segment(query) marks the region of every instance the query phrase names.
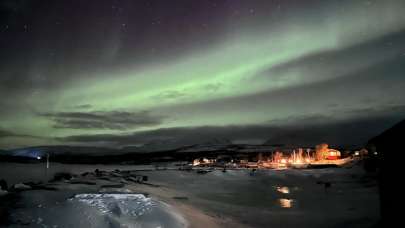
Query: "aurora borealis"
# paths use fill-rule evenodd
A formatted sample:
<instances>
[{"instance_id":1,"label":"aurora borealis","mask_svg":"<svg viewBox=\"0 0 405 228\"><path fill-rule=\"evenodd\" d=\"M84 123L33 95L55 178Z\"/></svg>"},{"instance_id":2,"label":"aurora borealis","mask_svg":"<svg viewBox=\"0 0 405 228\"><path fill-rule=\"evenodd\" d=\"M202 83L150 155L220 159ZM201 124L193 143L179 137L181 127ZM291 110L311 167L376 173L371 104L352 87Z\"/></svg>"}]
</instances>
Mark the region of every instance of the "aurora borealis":
<instances>
[{"instance_id":1,"label":"aurora borealis","mask_svg":"<svg viewBox=\"0 0 405 228\"><path fill-rule=\"evenodd\" d=\"M41 1L5 0L0 3L0 97L0 147L5 148L51 144L74 144L116 146L126 146L167 141L178 144L198 143L218 139L236 142L263 142L268 140L287 141L300 137L304 140L310 135L308 142L330 140L336 142L359 143L405 117L405 1L244 1L240 0L180 1L132 1L128 0L94 1Z\"/></svg>"}]
</instances>

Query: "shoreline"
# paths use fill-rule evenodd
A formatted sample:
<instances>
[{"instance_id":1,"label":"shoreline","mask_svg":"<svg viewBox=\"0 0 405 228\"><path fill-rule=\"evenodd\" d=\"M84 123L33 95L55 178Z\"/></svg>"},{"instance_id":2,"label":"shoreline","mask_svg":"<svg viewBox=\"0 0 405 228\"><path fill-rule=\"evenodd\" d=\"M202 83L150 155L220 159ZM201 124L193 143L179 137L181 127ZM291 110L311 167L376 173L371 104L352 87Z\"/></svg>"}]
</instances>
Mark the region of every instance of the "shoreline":
<instances>
[{"instance_id":1,"label":"shoreline","mask_svg":"<svg viewBox=\"0 0 405 228\"><path fill-rule=\"evenodd\" d=\"M59 200L50 201L38 205L38 207L46 207L50 205L56 204L61 200L66 202L71 198L72 194L94 193L98 193L107 189L105 193L118 191L121 189L130 190L131 194L143 194L149 198L162 203L173 211L173 215L183 217L186 223L185 227L196 228L201 228L210 227L214 228L225 227L245 227L233 221L224 219L217 216L210 215L204 211L187 202L183 202L180 200L176 200L176 196L183 195L175 190L167 187L149 183L128 183L120 187L114 185L112 180L107 181L102 177L95 177L88 180L78 180L66 182L66 180L62 180L53 182L48 182L41 184L39 189L34 188L27 190L15 191L9 192L6 196L1 196L2 204L0 207L0 217L2 220L0 227L6 227L16 225L25 225L34 221L16 220L11 215L20 210L30 210L30 207L24 208L17 207L16 202L23 205L27 204L23 195L34 193L43 195L56 193L63 196L58 198ZM101 171L106 175L117 174L113 171ZM136 173L141 171L124 171L122 172ZM143 172L149 172L153 170L143 170ZM55 188L54 190L44 189L45 188ZM92 180L96 183L94 186ZM125 194L123 192L116 194ZM37 207L33 210L39 210ZM79 179L82 177L76 177Z\"/></svg>"},{"instance_id":2,"label":"shoreline","mask_svg":"<svg viewBox=\"0 0 405 228\"><path fill-rule=\"evenodd\" d=\"M193 228L204 228L209 227L213 228L228 227L242 228L247 227L229 218L225 218L221 216L209 213L203 209L199 209L188 200L190 196L186 193L182 193L164 186L157 187L153 187L146 185L131 185L129 189L132 187L139 190L139 189L143 192L148 192L151 197L166 203L174 208L180 212L185 218L189 222L188 227Z\"/></svg>"}]
</instances>

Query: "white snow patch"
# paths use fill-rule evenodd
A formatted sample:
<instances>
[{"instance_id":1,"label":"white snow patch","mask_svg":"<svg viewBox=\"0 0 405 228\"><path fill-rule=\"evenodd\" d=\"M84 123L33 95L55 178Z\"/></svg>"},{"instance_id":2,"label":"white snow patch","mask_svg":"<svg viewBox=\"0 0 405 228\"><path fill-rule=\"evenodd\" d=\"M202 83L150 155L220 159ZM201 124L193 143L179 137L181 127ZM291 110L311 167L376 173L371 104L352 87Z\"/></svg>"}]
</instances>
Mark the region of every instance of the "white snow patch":
<instances>
[{"instance_id":1,"label":"white snow patch","mask_svg":"<svg viewBox=\"0 0 405 228\"><path fill-rule=\"evenodd\" d=\"M147 212L151 210L154 205L151 199L146 197L142 194L78 194L72 199L86 204L90 206L94 207L104 214L112 214L120 216L123 215L130 215L136 217L140 216Z\"/></svg>"}]
</instances>

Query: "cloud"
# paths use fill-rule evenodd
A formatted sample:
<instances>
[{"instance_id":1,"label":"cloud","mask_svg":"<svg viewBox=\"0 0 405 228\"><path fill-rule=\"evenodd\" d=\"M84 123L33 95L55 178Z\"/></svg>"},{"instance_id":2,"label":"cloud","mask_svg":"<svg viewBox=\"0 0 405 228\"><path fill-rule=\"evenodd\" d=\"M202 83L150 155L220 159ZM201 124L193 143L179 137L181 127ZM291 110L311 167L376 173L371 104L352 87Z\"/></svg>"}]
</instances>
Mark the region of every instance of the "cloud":
<instances>
[{"instance_id":1,"label":"cloud","mask_svg":"<svg viewBox=\"0 0 405 228\"><path fill-rule=\"evenodd\" d=\"M152 115L147 111L133 112L115 111L105 112L99 111L94 112L67 112L45 113L40 114L41 116L49 118L54 121L54 128L86 129L106 129L121 130L138 128L148 126L155 126L160 124L163 122L164 116Z\"/></svg>"},{"instance_id":2,"label":"cloud","mask_svg":"<svg viewBox=\"0 0 405 228\"><path fill-rule=\"evenodd\" d=\"M74 135L58 139L64 142L93 144L100 143L108 144L114 146L122 146L147 144L159 142L161 149L172 148L189 145L222 141L243 141L247 142L252 141L256 142L260 141L272 144L282 144L304 146L312 146L319 143L324 142L339 146L344 145L353 145L362 146L367 140L383 131L401 120L405 117L405 107L394 107L389 108L373 109L368 110L362 109L352 111L355 115L348 119L340 119L336 116L318 115L318 114L303 116L292 116L282 119L261 124L241 125L211 126L187 127L165 128L153 130L135 132L130 134L116 134ZM399 109L402 110L401 113L393 113L390 111Z\"/></svg>"},{"instance_id":3,"label":"cloud","mask_svg":"<svg viewBox=\"0 0 405 228\"><path fill-rule=\"evenodd\" d=\"M74 106L73 107L73 108L78 109L88 109L92 108L92 105L88 104L82 104Z\"/></svg>"},{"instance_id":4,"label":"cloud","mask_svg":"<svg viewBox=\"0 0 405 228\"><path fill-rule=\"evenodd\" d=\"M209 84L206 84L208 85L204 86L205 89L211 92L217 92L222 86L223 88L223 83L213 83Z\"/></svg>"},{"instance_id":5,"label":"cloud","mask_svg":"<svg viewBox=\"0 0 405 228\"><path fill-rule=\"evenodd\" d=\"M248 138L255 139L258 137L266 140L269 136L269 126L258 126L223 126L225 127L213 126L187 127L164 128L153 130L137 132L130 134L109 134L87 135L78 135L61 138L59 140L67 142L92 143L108 143L117 146L149 144L159 142L161 142L162 147L170 147L170 148L202 143L206 143L222 141L227 141L235 139L244 139Z\"/></svg>"},{"instance_id":6,"label":"cloud","mask_svg":"<svg viewBox=\"0 0 405 228\"><path fill-rule=\"evenodd\" d=\"M167 99L167 100L183 98L187 96L187 93L182 92L174 90L169 90L162 92L157 95L153 96L152 98L160 100L161 99Z\"/></svg>"},{"instance_id":7,"label":"cloud","mask_svg":"<svg viewBox=\"0 0 405 228\"><path fill-rule=\"evenodd\" d=\"M405 57L398 57L355 71L340 76L305 84L293 86L277 90L271 89L251 94L221 98L213 100L198 102L187 104L179 104L161 108L161 111L170 115L185 113L194 117L200 116L221 115L240 115L244 117L251 116L256 119L261 118L260 113L267 113L268 117L273 118L277 118L296 113L306 115L312 113L324 114L332 109L336 114L349 110L372 106L379 106L393 102L397 104L404 104L405 94L403 90L405 83L404 79L405 65ZM366 98L369 102L363 102Z\"/></svg>"},{"instance_id":8,"label":"cloud","mask_svg":"<svg viewBox=\"0 0 405 228\"><path fill-rule=\"evenodd\" d=\"M19 135L17 134L16 134L10 131L5 130L0 128L0 138L11 137Z\"/></svg>"},{"instance_id":9,"label":"cloud","mask_svg":"<svg viewBox=\"0 0 405 228\"><path fill-rule=\"evenodd\" d=\"M292 81L296 84L304 84L327 80L352 74L355 72L360 71L396 58L399 59L403 58L403 52L405 44L401 41L405 39L405 30L401 30L375 39L345 47L334 49L330 49L318 52L313 52L282 63L257 73L256 79L271 79L273 82L288 83Z\"/></svg>"},{"instance_id":10,"label":"cloud","mask_svg":"<svg viewBox=\"0 0 405 228\"><path fill-rule=\"evenodd\" d=\"M0 139L8 138L12 137L17 138L23 138L40 139L49 139L49 138L38 136L26 134L19 133L12 131L1 128L0 129Z\"/></svg>"}]
</instances>

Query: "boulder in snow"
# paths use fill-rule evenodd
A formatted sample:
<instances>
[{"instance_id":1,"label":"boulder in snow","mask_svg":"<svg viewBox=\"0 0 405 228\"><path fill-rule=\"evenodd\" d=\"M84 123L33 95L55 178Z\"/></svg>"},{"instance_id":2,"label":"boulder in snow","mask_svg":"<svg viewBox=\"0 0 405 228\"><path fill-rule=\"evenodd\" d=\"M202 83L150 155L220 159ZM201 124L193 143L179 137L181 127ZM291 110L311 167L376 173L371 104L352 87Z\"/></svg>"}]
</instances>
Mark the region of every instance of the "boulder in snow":
<instances>
[{"instance_id":1,"label":"boulder in snow","mask_svg":"<svg viewBox=\"0 0 405 228\"><path fill-rule=\"evenodd\" d=\"M0 182L0 190L7 190L8 188L7 182L5 180L1 179Z\"/></svg>"},{"instance_id":2,"label":"boulder in snow","mask_svg":"<svg viewBox=\"0 0 405 228\"><path fill-rule=\"evenodd\" d=\"M13 189L22 191L24 190L28 190L32 189L32 187L28 185L22 183L18 183L17 185L16 183L13 187Z\"/></svg>"},{"instance_id":3,"label":"boulder in snow","mask_svg":"<svg viewBox=\"0 0 405 228\"><path fill-rule=\"evenodd\" d=\"M1 190L0 188L0 197L5 195L9 193L5 190Z\"/></svg>"}]
</instances>

